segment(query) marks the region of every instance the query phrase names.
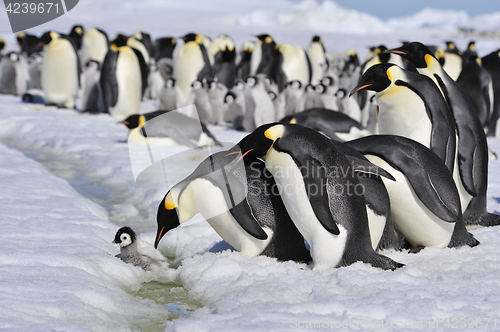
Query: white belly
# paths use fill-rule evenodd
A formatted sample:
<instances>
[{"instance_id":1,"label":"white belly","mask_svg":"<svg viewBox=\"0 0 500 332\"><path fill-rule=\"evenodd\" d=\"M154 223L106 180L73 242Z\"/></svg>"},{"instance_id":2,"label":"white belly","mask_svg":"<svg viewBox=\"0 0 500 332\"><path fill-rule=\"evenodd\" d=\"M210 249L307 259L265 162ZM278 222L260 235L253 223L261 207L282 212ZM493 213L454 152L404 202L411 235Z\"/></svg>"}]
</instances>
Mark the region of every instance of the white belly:
<instances>
[{"instance_id":1,"label":"white belly","mask_svg":"<svg viewBox=\"0 0 500 332\"><path fill-rule=\"evenodd\" d=\"M379 106L378 127L378 133L383 134L398 135L412 139L429 148L432 128L432 124L425 110L425 106L422 100L416 94L404 87L397 87L397 96L392 93L385 94L377 98L377 102Z\"/></svg>"},{"instance_id":2,"label":"white belly","mask_svg":"<svg viewBox=\"0 0 500 332\"><path fill-rule=\"evenodd\" d=\"M196 80L199 73L204 67L205 65L199 45L194 42L188 42L182 46L174 62L174 70L173 74L176 80L177 85L181 90L184 98L187 98L191 89L191 84Z\"/></svg>"},{"instance_id":3,"label":"white belly","mask_svg":"<svg viewBox=\"0 0 500 332\"><path fill-rule=\"evenodd\" d=\"M472 196L467 192L462 183L461 177L459 172L458 159L458 136L457 139L456 155L453 173L453 178L459 193L461 206L462 210L462 213L466 210L472 198Z\"/></svg>"},{"instance_id":4,"label":"white belly","mask_svg":"<svg viewBox=\"0 0 500 332\"><path fill-rule=\"evenodd\" d=\"M42 87L46 97L46 102L62 105L69 101L73 102L78 93L77 56L68 40L58 39L44 47L44 54L41 75Z\"/></svg>"},{"instance_id":5,"label":"white belly","mask_svg":"<svg viewBox=\"0 0 500 332\"><path fill-rule=\"evenodd\" d=\"M309 244L311 256L313 258L314 270L324 270L338 266L342 258L344 251L347 238L347 230L338 224L340 232L338 236L327 231L321 224L317 218L311 206L307 195L304 181L301 173L290 155L271 149L266 158L266 167L273 175L275 179L285 206L292 220L297 228Z\"/></svg>"},{"instance_id":6,"label":"white belly","mask_svg":"<svg viewBox=\"0 0 500 332\"><path fill-rule=\"evenodd\" d=\"M221 238L242 254L248 256L258 256L267 247L273 236L273 232L268 228L263 228L268 236L267 240L260 240L255 238L246 232L237 222L232 216L227 205L221 190L215 186L210 181L203 179L196 179L186 188L180 199L180 205L185 198L195 203L196 208L202 215L216 232L221 236Z\"/></svg>"},{"instance_id":7,"label":"white belly","mask_svg":"<svg viewBox=\"0 0 500 332\"><path fill-rule=\"evenodd\" d=\"M462 58L458 55L451 53L445 53L445 63L443 67L443 68L446 72L453 80L457 80L461 72L462 68Z\"/></svg>"},{"instance_id":8,"label":"white belly","mask_svg":"<svg viewBox=\"0 0 500 332\"><path fill-rule=\"evenodd\" d=\"M311 84L315 85L319 83L322 78L323 78L326 65L326 60L324 52L322 47L320 44L314 43L308 48L307 52L311 65L312 75Z\"/></svg>"},{"instance_id":9,"label":"white belly","mask_svg":"<svg viewBox=\"0 0 500 332\"><path fill-rule=\"evenodd\" d=\"M432 213L418 198L406 177L400 172L392 167L382 159L378 157L370 155L366 155L367 159L371 162L387 171L396 178L396 181L392 181L382 178L389 194L391 202L391 211L395 228L404 235L413 246L429 246L443 248L449 244L454 229L455 223L449 223L442 220Z\"/></svg>"},{"instance_id":10,"label":"white belly","mask_svg":"<svg viewBox=\"0 0 500 332\"><path fill-rule=\"evenodd\" d=\"M360 129L355 127L351 127L350 131L347 133L336 132L335 135L344 141L347 141L355 139L369 135L368 131L364 129L360 130Z\"/></svg>"},{"instance_id":11,"label":"white belly","mask_svg":"<svg viewBox=\"0 0 500 332\"><path fill-rule=\"evenodd\" d=\"M142 97L142 81L140 68L136 55L129 52L119 52L115 74L118 84L118 99L116 105L109 108L109 113L113 116L119 119L125 119L130 115L139 113L140 109L140 104Z\"/></svg>"},{"instance_id":12,"label":"white belly","mask_svg":"<svg viewBox=\"0 0 500 332\"><path fill-rule=\"evenodd\" d=\"M368 219L369 228L371 241L373 250L376 250L383 234L384 229L386 224L386 217L382 215L378 215L372 210L367 205L366 207Z\"/></svg>"}]
</instances>

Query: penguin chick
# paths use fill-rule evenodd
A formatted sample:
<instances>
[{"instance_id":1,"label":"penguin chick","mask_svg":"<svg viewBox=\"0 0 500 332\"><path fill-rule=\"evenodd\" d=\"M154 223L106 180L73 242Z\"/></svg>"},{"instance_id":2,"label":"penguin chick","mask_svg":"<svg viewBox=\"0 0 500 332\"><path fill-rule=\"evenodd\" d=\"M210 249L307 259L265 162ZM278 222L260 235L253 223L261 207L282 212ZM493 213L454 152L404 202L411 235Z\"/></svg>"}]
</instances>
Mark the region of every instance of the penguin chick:
<instances>
[{"instance_id":1,"label":"penguin chick","mask_svg":"<svg viewBox=\"0 0 500 332\"><path fill-rule=\"evenodd\" d=\"M126 263L132 264L139 267L146 271L154 271L168 266L166 259L158 250L148 243L138 240L135 232L129 227L122 227L117 231L113 243L120 244L120 253L116 256Z\"/></svg>"}]
</instances>

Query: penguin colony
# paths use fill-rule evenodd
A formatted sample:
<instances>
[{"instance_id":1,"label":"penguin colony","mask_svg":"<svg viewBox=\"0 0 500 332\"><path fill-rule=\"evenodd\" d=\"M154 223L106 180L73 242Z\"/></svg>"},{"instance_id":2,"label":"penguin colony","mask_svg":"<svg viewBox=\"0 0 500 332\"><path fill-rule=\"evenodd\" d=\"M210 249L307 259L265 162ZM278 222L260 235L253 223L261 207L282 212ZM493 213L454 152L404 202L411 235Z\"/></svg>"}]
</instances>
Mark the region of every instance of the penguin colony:
<instances>
[{"instance_id":1,"label":"penguin colony","mask_svg":"<svg viewBox=\"0 0 500 332\"><path fill-rule=\"evenodd\" d=\"M309 264L316 272L360 261L385 270L393 270L404 266L381 254L380 250L408 250L415 253L427 246L441 248L480 245L469 229L500 225L500 216L487 212L486 207L489 150L485 136L495 136L500 115L500 50L479 58L473 41L462 53L451 40L444 48L413 42L391 49L383 45L373 46L364 62L351 49L342 55L327 52L320 36L314 36L307 49L288 43L279 43L267 34L261 34L237 47L230 36L222 34L212 40L203 34L189 33L181 37L165 36L153 40L146 32L138 31L129 36L120 34L111 39L101 29L76 25L66 34L50 31L39 37L22 32L17 35L19 51L5 52L5 41L0 38L0 93L21 96L23 101L76 109L91 113L108 113L130 129L129 137L148 138L151 144L169 137L170 143L195 147L202 134L217 141L206 126L224 126L250 133L232 148L214 153L200 163L193 173L170 189L159 204L157 218L158 229L153 248L141 243L132 229L126 227L118 230L114 242L120 244L122 260L150 271L167 265L165 258L156 250L165 234L200 213L225 242L245 256L267 255L281 261L292 260ZM178 113L187 129L157 122L146 134L144 123L186 105L196 105L197 114ZM145 99L156 100L157 111L141 115L140 104ZM202 130L193 130L200 121Z\"/></svg>"}]
</instances>

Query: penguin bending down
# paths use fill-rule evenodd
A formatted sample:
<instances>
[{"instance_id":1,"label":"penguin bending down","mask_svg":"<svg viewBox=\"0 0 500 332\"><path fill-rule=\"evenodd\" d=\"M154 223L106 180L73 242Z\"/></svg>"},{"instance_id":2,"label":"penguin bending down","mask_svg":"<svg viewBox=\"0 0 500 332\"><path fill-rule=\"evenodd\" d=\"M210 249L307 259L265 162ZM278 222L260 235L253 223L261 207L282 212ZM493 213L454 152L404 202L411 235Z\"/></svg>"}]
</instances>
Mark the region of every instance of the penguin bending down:
<instances>
[{"instance_id":1,"label":"penguin bending down","mask_svg":"<svg viewBox=\"0 0 500 332\"><path fill-rule=\"evenodd\" d=\"M28 57L35 53L40 52L42 51L42 47L40 44L41 40L39 37L23 32L19 32L17 35L17 39L18 43L21 48L21 49L20 53L24 53Z\"/></svg>"},{"instance_id":2,"label":"penguin bending down","mask_svg":"<svg viewBox=\"0 0 500 332\"><path fill-rule=\"evenodd\" d=\"M208 145L221 145L204 124L196 119L187 116L176 111L170 111L161 110L143 114L133 114L120 123L125 124L129 129L128 142L138 144L150 144L167 147L175 145L184 145L190 147L202 147ZM167 113L169 114L164 117L160 117Z\"/></svg>"},{"instance_id":3,"label":"penguin bending down","mask_svg":"<svg viewBox=\"0 0 500 332\"><path fill-rule=\"evenodd\" d=\"M21 96L27 91L29 79L28 65L24 55L14 52L9 52L0 59L0 94L7 94Z\"/></svg>"},{"instance_id":4,"label":"penguin bending down","mask_svg":"<svg viewBox=\"0 0 500 332\"><path fill-rule=\"evenodd\" d=\"M351 118L347 115L339 112L323 108L312 108L296 114L292 116L287 116L280 120L281 123L288 123L301 125L315 130L331 139L338 141L345 141L368 135L368 131L364 130L360 123Z\"/></svg>"},{"instance_id":5,"label":"penguin bending down","mask_svg":"<svg viewBox=\"0 0 500 332\"><path fill-rule=\"evenodd\" d=\"M429 246L441 248L448 247L459 247L464 245L475 246L479 243L466 229L461 213L460 198L451 174L440 158L426 147L415 141L404 137L389 135L374 135L347 142L347 144L364 154L370 162L389 171L395 177L397 181L389 181L382 179L389 193L393 220L396 229L403 234L412 247Z\"/></svg>"},{"instance_id":6,"label":"penguin bending down","mask_svg":"<svg viewBox=\"0 0 500 332\"><path fill-rule=\"evenodd\" d=\"M366 169L367 164L371 166L370 170L378 174L387 173L370 163L357 164L350 159L324 136L309 128L297 125L272 123L260 127L238 143L244 156L249 157L263 158L267 169L273 176L276 182L285 206L294 224L310 245L310 251L313 262L313 269L320 271L340 266L345 266L361 261L383 269L395 269L404 265L376 253L372 247L364 197L352 191L359 183L353 171Z\"/></svg>"},{"instance_id":7,"label":"penguin bending down","mask_svg":"<svg viewBox=\"0 0 500 332\"><path fill-rule=\"evenodd\" d=\"M166 259L162 254L151 245L145 242L138 240L136 233L129 227L122 227L117 231L113 243L120 244L120 253L116 256L125 262L140 267L146 271L153 271L161 269L168 266Z\"/></svg>"},{"instance_id":8,"label":"penguin bending down","mask_svg":"<svg viewBox=\"0 0 500 332\"><path fill-rule=\"evenodd\" d=\"M461 87L445 72L437 60L423 44L417 42L413 42L390 52L396 52L413 63L419 72L431 78L440 89L452 113L458 138L458 144L454 177L460 195L463 217L466 225L470 227L475 226L492 226L500 224L500 215L488 213L486 209L488 166L488 146L483 128L468 97Z\"/></svg>"},{"instance_id":9,"label":"penguin bending down","mask_svg":"<svg viewBox=\"0 0 500 332\"><path fill-rule=\"evenodd\" d=\"M277 191L273 177L266 171L264 162L255 158L246 158L243 162L238 146L230 150L215 153L203 161L192 174L171 189L165 196L158 208L157 220L158 228L155 243L155 249L164 235L170 230L191 219L195 214L200 213L220 236L225 241L242 254L246 256L264 255L276 258L280 261L294 260L301 262L309 262L311 257L304 243L304 239L292 222Z\"/></svg>"},{"instance_id":10,"label":"penguin bending down","mask_svg":"<svg viewBox=\"0 0 500 332\"><path fill-rule=\"evenodd\" d=\"M41 80L42 86L45 96L46 105L54 105L61 107L74 108L76 99L80 85L80 71L81 71L78 54L74 44L67 36L61 35L55 32L47 32L41 37L41 41L44 45L43 50L43 61L41 75Z\"/></svg>"}]
</instances>

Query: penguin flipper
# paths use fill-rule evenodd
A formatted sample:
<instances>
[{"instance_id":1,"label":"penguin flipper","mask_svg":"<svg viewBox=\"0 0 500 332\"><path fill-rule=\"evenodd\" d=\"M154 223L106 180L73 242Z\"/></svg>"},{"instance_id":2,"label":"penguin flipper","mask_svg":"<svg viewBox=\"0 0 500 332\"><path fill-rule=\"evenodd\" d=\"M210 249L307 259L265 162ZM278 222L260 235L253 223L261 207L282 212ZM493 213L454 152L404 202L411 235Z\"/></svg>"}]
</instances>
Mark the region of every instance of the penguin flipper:
<instances>
[{"instance_id":1,"label":"penguin flipper","mask_svg":"<svg viewBox=\"0 0 500 332\"><path fill-rule=\"evenodd\" d=\"M241 202L232 207L229 211L233 217L238 223L247 233L260 240L265 240L269 237L267 235L257 222L251 211L250 207L246 199L243 199Z\"/></svg>"},{"instance_id":2,"label":"penguin flipper","mask_svg":"<svg viewBox=\"0 0 500 332\"><path fill-rule=\"evenodd\" d=\"M390 173L370 162L354 156L346 155L347 158L350 162L355 172L359 172L369 174L374 174L380 177L384 177L392 181L397 181Z\"/></svg>"},{"instance_id":3,"label":"penguin flipper","mask_svg":"<svg viewBox=\"0 0 500 332\"><path fill-rule=\"evenodd\" d=\"M476 187L474 181L474 177L473 168L475 163L473 159L477 157L476 152L477 148L475 136L476 136L469 127L462 127L459 131L460 138L458 144L458 164L460 177L463 185L466 190L471 196L475 197L477 196Z\"/></svg>"},{"instance_id":4,"label":"penguin flipper","mask_svg":"<svg viewBox=\"0 0 500 332\"><path fill-rule=\"evenodd\" d=\"M206 78L207 79L212 79L213 77L212 67L211 66L207 51L204 45L203 44L199 44L200 49L202 54L205 65L202 70L198 73L197 80L202 81Z\"/></svg>"},{"instance_id":5,"label":"penguin flipper","mask_svg":"<svg viewBox=\"0 0 500 332\"><path fill-rule=\"evenodd\" d=\"M105 111L107 112L109 108L117 104L119 91L118 88L118 83L116 77L116 69L118 57L119 53L114 51L108 51L103 62L100 80L103 95L103 99L105 107Z\"/></svg>"},{"instance_id":6,"label":"penguin flipper","mask_svg":"<svg viewBox=\"0 0 500 332\"><path fill-rule=\"evenodd\" d=\"M327 185L327 174L326 172L327 168L314 158L310 158L307 169L304 167L300 167L303 177L305 185L306 193L312 208L317 218L326 230L335 235L339 235L340 231L332 215L332 213L329 207L330 203L330 200L328 196Z\"/></svg>"},{"instance_id":7,"label":"penguin flipper","mask_svg":"<svg viewBox=\"0 0 500 332\"><path fill-rule=\"evenodd\" d=\"M141 87L142 87L141 92L141 99L144 95L147 87L148 87L148 83L149 69L148 64L146 64L145 60L141 52L138 50L132 47L131 49L133 50L138 59L139 67L140 65L141 77L142 84Z\"/></svg>"}]
</instances>

